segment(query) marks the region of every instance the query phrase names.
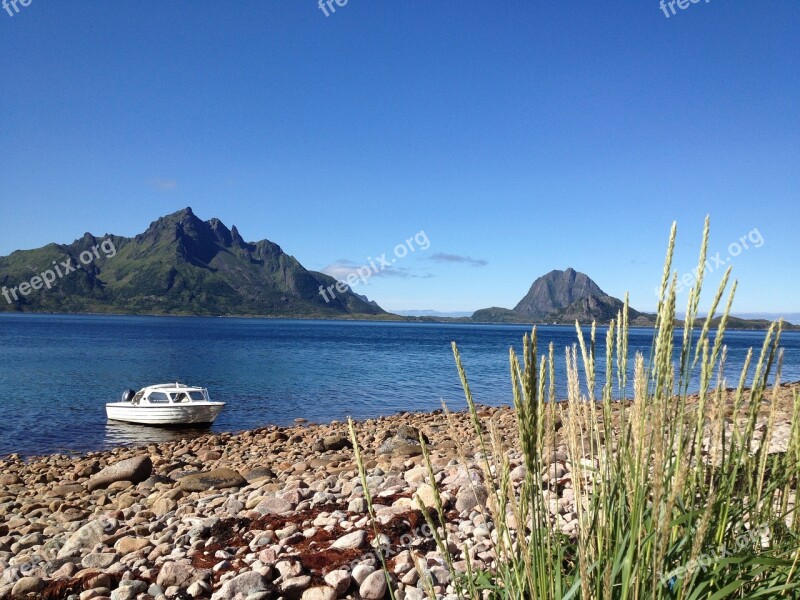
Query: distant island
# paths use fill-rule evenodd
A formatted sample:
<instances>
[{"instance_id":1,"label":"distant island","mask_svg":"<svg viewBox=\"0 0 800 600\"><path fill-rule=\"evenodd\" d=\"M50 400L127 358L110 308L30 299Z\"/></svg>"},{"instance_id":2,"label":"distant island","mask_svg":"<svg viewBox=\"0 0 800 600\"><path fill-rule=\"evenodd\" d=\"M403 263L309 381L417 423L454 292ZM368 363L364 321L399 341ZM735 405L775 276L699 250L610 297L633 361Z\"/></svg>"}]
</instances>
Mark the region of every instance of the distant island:
<instances>
[{"instance_id":1,"label":"distant island","mask_svg":"<svg viewBox=\"0 0 800 600\"><path fill-rule=\"evenodd\" d=\"M457 316L445 316L435 311L408 311L405 315L393 314L324 273L308 270L278 245L270 241L245 242L234 225L229 229L220 219L201 220L189 207L156 220L142 233L132 238L108 234L100 238L89 233L67 245L52 243L37 249L16 251L0 259L0 311L25 312L268 317L284 318L357 319L435 322L547 324L608 324L624 306L622 301L604 292L590 277L571 268L552 271L536 279L529 290L513 309L492 307ZM728 327L739 329L766 329L770 320L730 318ZM630 326L654 326L656 316L629 308ZM787 323L786 329L800 329Z\"/></svg>"},{"instance_id":2,"label":"distant island","mask_svg":"<svg viewBox=\"0 0 800 600\"><path fill-rule=\"evenodd\" d=\"M624 306L624 301L607 294L586 274L568 268L564 271L554 270L535 280L528 292L513 309L494 307L478 310L469 318L472 322L495 323L536 323L573 325L576 321L582 324L607 324L618 315ZM736 317L729 317L727 325L728 329L765 330L772 322L765 319L744 319ZM651 327L655 325L657 315L638 311L628 306L629 324L634 327ZM784 330L800 330L800 326L785 322ZM715 327L719 325L720 316L711 321Z\"/></svg>"},{"instance_id":3,"label":"distant island","mask_svg":"<svg viewBox=\"0 0 800 600\"><path fill-rule=\"evenodd\" d=\"M554 270L535 280L528 292L513 309L494 307L478 310L472 316L472 320L482 322L572 324L576 321L583 323L607 323L614 319L624 306L622 301L607 294L587 275L569 268L563 271ZM655 324L655 315L642 313L629 307L629 318L632 326L651 326Z\"/></svg>"}]
</instances>

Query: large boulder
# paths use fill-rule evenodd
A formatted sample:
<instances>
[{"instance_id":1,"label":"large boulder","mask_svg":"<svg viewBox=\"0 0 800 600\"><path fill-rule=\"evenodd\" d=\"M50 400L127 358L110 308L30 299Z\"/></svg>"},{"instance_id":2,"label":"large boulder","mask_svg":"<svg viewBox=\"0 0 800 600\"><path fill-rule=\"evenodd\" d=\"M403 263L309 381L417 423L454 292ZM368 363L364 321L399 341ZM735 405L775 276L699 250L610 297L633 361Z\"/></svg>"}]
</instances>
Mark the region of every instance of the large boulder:
<instances>
[{"instance_id":1,"label":"large boulder","mask_svg":"<svg viewBox=\"0 0 800 600\"><path fill-rule=\"evenodd\" d=\"M352 448L352 443L350 439L342 435L331 435L323 438L322 442L325 450L328 451L335 451L347 448Z\"/></svg>"},{"instance_id":2,"label":"large boulder","mask_svg":"<svg viewBox=\"0 0 800 600\"><path fill-rule=\"evenodd\" d=\"M92 491L97 489L106 488L113 483L120 481L129 481L135 484L147 480L151 475L153 466L150 457L147 455L124 460L108 466L98 473L91 477L87 485L88 490Z\"/></svg>"},{"instance_id":3,"label":"large boulder","mask_svg":"<svg viewBox=\"0 0 800 600\"><path fill-rule=\"evenodd\" d=\"M421 449L419 440L420 436L420 431L416 428L409 425L401 425L394 433L394 435L385 440L378 449L377 453L381 455L394 453L404 456L412 456L421 454ZM422 438L427 445L430 441L423 432Z\"/></svg>"},{"instance_id":4,"label":"large boulder","mask_svg":"<svg viewBox=\"0 0 800 600\"><path fill-rule=\"evenodd\" d=\"M117 525L115 521L111 519L97 519L88 523L73 533L59 551L57 555L58 559L74 557L81 554L83 550L89 550L99 543L103 542L107 536L112 534L116 529Z\"/></svg>"},{"instance_id":5,"label":"large boulder","mask_svg":"<svg viewBox=\"0 0 800 600\"><path fill-rule=\"evenodd\" d=\"M247 482L243 476L238 472L234 470L226 468L222 468L206 472L196 473L188 475L180 479L180 488L184 491L190 492L197 491L204 491L212 488L219 489L246 486Z\"/></svg>"},{"instance_id":6,"label":"large boulder","mask_svg":"<svg viewBox=\"0 0 800 600\"><path fill-rule=\"evenodd\" d=\"M411 440L418 443L421 431L415 427L408 425L400 425L396 433L396 437ZM428 436L424 433L422 433L422 437L426 444L430 443Z\"/></svg>"}]
</instances>

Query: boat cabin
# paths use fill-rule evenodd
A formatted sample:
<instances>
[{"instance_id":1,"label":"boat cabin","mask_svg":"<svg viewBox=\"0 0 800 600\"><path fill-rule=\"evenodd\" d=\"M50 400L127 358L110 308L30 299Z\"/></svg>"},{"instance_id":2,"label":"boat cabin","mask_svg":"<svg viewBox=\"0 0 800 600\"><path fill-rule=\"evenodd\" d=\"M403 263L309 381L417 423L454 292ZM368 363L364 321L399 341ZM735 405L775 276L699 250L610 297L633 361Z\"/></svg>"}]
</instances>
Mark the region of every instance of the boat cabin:
<instances>
[{"instance_id":1,"label":"boat cabin","mask_svg":"<svg viewBox=\"0 0 800 600\"><path fill-rule=\"evenodd\" d=\"M201 388L191 387L179 384L163 384L144 388L135 394L130 402L135 405L143 401L150 404L170 404L200 402L211 402L206 388Z\"/></svg>"}]
</instances>

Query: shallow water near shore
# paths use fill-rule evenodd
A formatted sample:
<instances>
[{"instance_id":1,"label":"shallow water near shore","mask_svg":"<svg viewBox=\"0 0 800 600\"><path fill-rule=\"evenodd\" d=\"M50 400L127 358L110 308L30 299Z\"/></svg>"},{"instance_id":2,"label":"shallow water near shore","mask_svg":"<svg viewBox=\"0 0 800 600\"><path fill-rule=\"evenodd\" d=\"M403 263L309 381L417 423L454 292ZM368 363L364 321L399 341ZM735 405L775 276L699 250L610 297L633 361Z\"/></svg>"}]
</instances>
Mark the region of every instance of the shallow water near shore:
<instances>
[{"instance_id":1,"label":"shallow water near shore","mask_svg":"<svg viewBox=\"0 0 800 600\"><path fill-rule=\"evenodd\" d=\"M0 423L0 456L16 452L27 455L96 450L115 446L166 441L199 435L197 430L168 430L107 422L104 403L116 401L124 390L173 380L207 387L213 399L228 402L211 431L235 431L273 424L286 425L300 417L315 422L393 414L399 411L428 411L440 408L443 398L454 411L466 407L449 343L457 341L476 402L493 405L511 403L508 348L520 350L522 337L530 326L253 319L0 314L0 404L4 413ZM729 331L726 373L729 385L735 385L748 348L760 351L765 332ZM573 326L539 326L539 352L546 352L550 341L555 344L559 396L564 396L564 348L578 341ZM781 338L785 353L782 381L800 381L800 332L786 332ZM653 329L632 329L629 350L650 353ZM605 328L598 328L598 354L605 353Z\"/></svg>"}]
</instances>

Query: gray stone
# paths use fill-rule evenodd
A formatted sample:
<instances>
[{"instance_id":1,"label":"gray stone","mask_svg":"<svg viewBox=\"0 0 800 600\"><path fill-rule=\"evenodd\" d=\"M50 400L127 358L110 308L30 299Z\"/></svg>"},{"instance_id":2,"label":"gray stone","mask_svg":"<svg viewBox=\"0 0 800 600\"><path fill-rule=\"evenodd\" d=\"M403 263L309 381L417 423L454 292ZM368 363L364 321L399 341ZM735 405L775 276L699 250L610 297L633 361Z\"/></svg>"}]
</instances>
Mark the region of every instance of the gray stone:
<instances>
[{"instance_id":1,"label":"gray stone","mask_svg":"<svg viewBox=\"0 0 800 600\"><path fill-rule=\"evenodd\" d=\"M302 574L303 570L302 564L296 560L281 560L275 564L275 568L279 571L281 577L285 579L298 576Z\"/></svg>"},{"instance_id":2,"label":"gray stone","mask_svg":"<svg viewBox=\"0 0 800 600\"><path fill-rule=\"evenodd\" d=\"M330 547L331 549L342 550L349 550L361 548L366 543L367 537L366 531L360 530L345 535L336 540Z\"/></svg>"},{"instance_id":3,"label":"gray stone","mask_svg":"<svg viewBox=\"0 0 800 600\"><path fill-rule=\"evenodd\" d=\"M210 590L209 585L202 581L195 581L186 590L187 594L193 598L197 598L202 596Z\"/></svg>"},{"instance_id":4,"label":"gray stone","mask_svg":"<svg viewBox=\"0 0 800 600\"><path fill-rule=\"evenodd\" d=\"M416 428L412 426L408 425L401 425L396 432L395 437L409 440L415 443L419 443L420 431ZM422 437L426 444L429 444L430 442L429 438L423 432Z\"/></svg>"},{"instance_id":5,"label":"gray stone","mask_svg":"<svg viewBox=\"0 0 800 600\"><path fill-rule=\"evenodd\" d=\"M262 479L274 479L276 476L274 472L268 467L257 467L249 471L244 474L245 479L249 482L253 482Z\"/></svg>"},{"instance_id":6,"label":"gray stone","mask_svg":"<svg viewBox=\"0 0 800 600\"><path fill-rule=\"evenodd\" d=\"M432 508L436 507L435 490L430 484L424 483L418 487L415 494L422 502L426 508ZM415 499L414 505L415 509L417 505Z\"/></svg>"},{"instance_id":7,"label":"gray stone","mask_svg":"<svg viewBox=\"0 0 800 600\"><path fill-rule=\"evenodd\" d=\"M375 568L369 565L359 564L354 567L352 571L352 579L360 586L366 579L369 575L375 572Z\"/></svg>"},{"instance_id":8,"label":"gray stone","mask_svg":"<svg viewBox=\"0 0 800 600\"><path fill-rule=\"evenodd\" d=\"M89 491L108 487L112 483L120 481L129 481L135 484L142 482L148 479L152 472L152 462L149 456L141 456L121 461L107 467L98 473L91 477L87 485Z\"/></svg>"},{"instance_id":9,"label":"gray stone","mask_svg":"<svg viewBox=\"0 0 800 600\"><path fill-rule=\"evenodd\" d=\"M158 517L162 517L176 509L178 505L174 499L167 497L161 497L154 502L150 508L153 513Z\"/></svg>"},{"instance_id":10,"label":"gray stone","mask_svg":"<svg viewBox=\"0 0 800 600\"><path fill-rule=\"evenodd\" d=\"M69 579L78 571L78 567L72 561L68 561L63 563L57 570L50 574L50 578L54 580L65 579Z\"/></svg>"},{"instance_id":11,"label":"gray stone","mask_svg":"<svg viewBox=\"0 0 800 600\"><path fill-rule=\"evenodd\" d=\"M110 596L111 600L136 600L137 592L133 588L126 586L122 586L112 592Z\"/></svg>"},{"instance_id":12,"label":"gray stone","mask_svg":"<svg viewBox=\"0 0 800 600\"><path fill-rule=\"evenodd\" d=\"M138 538L131 536L126 536L121 538L115 543L114 548L120 555L125 556L128 554L144 549L150 545L149 539L145 538Z\"/></svg>"},{"instance_id":13,"label":"gray stone","mask_svg":"<svg viewBox=\"0 0 800 600\"><path fill-rule=\"evenodd\" d=\"M211 596L211 600L230 600L239 594L245 597L256 592L268 591L268 582L259 572L251 571L239 575L232 579L225 582L220 589Z\"/></svg>"},{"instance_id":14,"label":"gray stone","mask_svg":"<svg viewBox=\"0 0 800 600\"><path fill-rule=\"evenodd\" d=\"M333 588L338 596L342 596L346 592L350 585L351 581L351 576L349 572L343 569L337 570L327 573L324 577L324 581Z\"/></svg>"},{"instance_id":15,"label":"gray stone","mask_svg":"<svg viewBox=\"0 0 800 600\"><path fill-rule=\"evenodd\" d=\"M421 448L419 445L418 441L404 438L394 437L388 439L382 443L377 450L377 453L381 455L386 454L390 454L396 451L410 452L409 446L415 447L415 451L418 450L421 454Z\"/></svg>"},{"instance_id":16,"label":"gray stone","mask_svg":"<svg viewBox=\"0 0 800 600\"><path fill-rule=\"evenodd\" d=\"M434 579L437 584L442 585L447 585L451 579L449 571L446 568L438 566L434 566L430 568L430 572Z\"/></svg>"},{"instance_id":17,"label":"gray stone","mask_svg":"<svg viewBox=\"0 0 800 600\"><path fill-rule=\"evenodd\" d=\"M269 514L284 514L292 511L294 507L290 501L274 496L270 496L263 499L254 509L264 515Z\"/></svg>"},{"instance_id":18,"label":"gray stone","mask_svg":"<svg viewBox=\"0 0 800 600\"><path fill-rule=\"evenodd\" d=\"M363 498L355 498L349 502L348 507L348 512L356 514L364 514L367 512L368 508L366 500Z\"/></svg>"},{"instance_id":19,"label":"gray stone","mask_svg":"<svg viewBox=\"0 0 800 600\"><path fill-rule=\"evenodd\" d=\"M393 454L397 456L409 457L416 456L420 456L422 453L422 447L418 444L403 444L394 448Z\"/></svg>"},{"instance_id":20,"label":"gray stone","mask_svg":"<svg viewBox=\"0 0 800 600\"><path fill-rule=\"evenodd\" d=\"M414 587L406 587L405 591L406 595L405 600L423 600L427 597L424 591Z\"/></svg>"},{"instance_id":21,"label":"gray stone","mask_svg":"<svg viewBox=\"0 0 800 600\"><path fill-rule=\"evenodd\" d=\"M20 537L17 543L20 549L25 549L42 544L44 540L44 536L40 533L36 532Z\"/></svg>"},{"instance_id":22,"label":"gray stone","mask_svg":"<svg viewBox=\"0 0 800 600\"><path fill-rule=\"evenodd\" d=\"M91 521L72 534L58 553L57 558L69 558L80 554L81 550L93 548L97 544L101 542L116 529L116 524L113 520L107 519L100 519Z\"/></svg>"},{"instance_id":23,"label":"gray stone","mask_svg":"<svg viewBox=\"0 0 800 600\"><path fill-rule=\"evenodd\" d=\"M29 594L37 594L43 590L44 586L44 581L39 577L32 576L28 577L23 577L14 583L11 593L12 597L20 596L21 597L26 596Z\"/></svg>"},{"instance_id":24,"label":"gray stone","mask_svg":"<svg viewBox=\"0 0 800 600\"><path fill-rule=\"evenodd\" d=\"M241 474L234 470L225 468L221 468L207 472L196 473L188 475L180 479L180 488L184 491L190 492L195 491L204 491L212 488L219 489L237 487L242 487L247 485L247 481Z\"/></svg>"},{"instance_id":25,"label":"gray stone","mask_svg":"<svg viewBox=\"0 0 800 600\"><path fill-rule=\"evenodd\" d=\"M365 600L379 600L383 598L386 593L387 589L386 574L381 569L368 575L359 588L359 595Z\"/></svg>"},{"instance_id":26,"label":"gray stone","mask_svg":"<svg viewBox=\"0 0 800 600\"><path fill-rule=\"evenodd\" d=\"M126 579L121 581L118 588L111 593L111 600L135 600L138 595L147 591L148 587L146 583L137 579Z\"/></svg>"},{"instance_id":27,"label":"gray stone","mask_svg":"<svg viewBox=\"0 0 800 600\"><path fill-rule=\"evenodd\" d=\"M128 579L120 582L120 588L126 587L132 590L137 594L141 593L145 593L149 588L148 584L144 581L136 579Z\"/></svg>"},{"instance_id":28,"label":"gray stone","mask_svg":"<svg viewBox=\"0 0 800 600\"><path fill-rule=\"evenodd\" d=\"M198 578L196 570L191 565L179 562L170 561L163 564L156 580L156 584L163 588L167 588L171 586L186 587L196 579Z\"/></svg>"},{"instance_id":29,"label":"gray stone","mask_svg":"<svg viewBox=\"0 0 800 600\"><path fill-rule=\"evenodd\" d=\"M465 486L460 489L456 498L455 508L460 513L471 510L478 506L485 506L488 498L488 493L483 485L476 484L473 491L473 486Z\"/></svg>"},{"instance_id":30,"label":"gray stone","mask_svg":"<svg viewBox=\"0 0 800 600\"><path fill-rule=\"evenodd\" d=\"M293 577L283 580L280 585L280 590L282 594L291 597L299 597L303 591L309 587L311 583L311 577L308 575L301 575L299 576Z\"/></svg>"},{"instance_id":31,"label":"gray stone","mask_svg":"<svg viewBox=\"0 0 800 600\"><path fill-rule=\"evenodd\" d=\"M523 465L519 465L511 471L510 475L512 482L519 482L525 479L527 475L527 468Z\"/></svg>"},{"instance_id":32,"label":"gray stone","mask_svg":"<svg viewBox=\"0 0 800 600\"><path fill-rule=\"evenodd\" d=\"M105 569L109 567L119 559L119 555L115 553L90 553L84 557L81 564L84 568Z\"/></svg>"},{"instance_id":33,"label":"gray stone","mask_svg":"<svg viewBox=\"0 0 800 600\"><path fill-rule=\"evenodd\" d=\"M112 586L112 580L110 576L105 573L98 572L94 574L90 574L84 581L84 588L88 589L105 588L110 590Z\"/></svg>"},{"instance_id":34,"label":"gray stone","mask_svg":"<svg viewBox=\"0 0 800 600\"><path fill-rule=\"evenodd\" d=\"M344 436L340 435L331 435L325 437L322 441L325 450L335 451L347 448L352 447L351 440Z\"/></svg>"},{"instance_id":35,"label":"gray stone","mask_svg":"<svg viewBox=\"0 0 800 600\"><path fill-rule=\"evenodd\" d=\"M484 479L482 472L476 469L466 469L461 466L455 474L445 478L442 484L456 488L461 488L472 484L481 485Z\"/></svg>"},{"instance_id":36,"label":"gray stone","mask_svg":"<svg viewBox=\"0 0 800 600\"><path fill-rule=\"evenodd\" d=\"M326 585L324 586L316 586L309 588L303 592L301 600L336 600L337 596L337 591L332 587Z\"/></svg>"},{"instance_id":37,"label":"gray stone","mask_svg":"<svg viewBox=\"0 0 800 600\"><path fill-rule=\"evenodd\" d=\"M153 489L155 485L159 483L163 483L171 485L174 483L174 480L169 477L162 475L158 474L154 474L146 480L138 485L139 489Z\"/></svg>"}]
</instances>

